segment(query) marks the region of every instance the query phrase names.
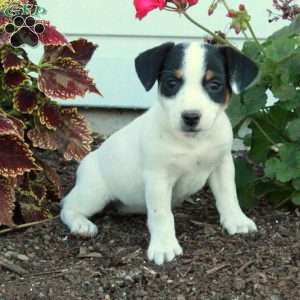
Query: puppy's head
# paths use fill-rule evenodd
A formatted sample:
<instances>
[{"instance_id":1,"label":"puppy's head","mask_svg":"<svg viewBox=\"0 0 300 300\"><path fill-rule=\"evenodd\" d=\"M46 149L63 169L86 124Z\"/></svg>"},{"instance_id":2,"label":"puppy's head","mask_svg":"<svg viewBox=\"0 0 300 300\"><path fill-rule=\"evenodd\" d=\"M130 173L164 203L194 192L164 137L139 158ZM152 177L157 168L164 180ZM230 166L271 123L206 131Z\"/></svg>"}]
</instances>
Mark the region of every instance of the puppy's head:
<instances>
[{"instance_id":1,"label":"puppy's head","mask_svg":"<svg viewBox=\"0 0 300 300\"><path fill-rule=\"evenodd\" d=\"M237 51L229 47L220 47L204 44L193 43L189 44L180 44L166 43L148 50L140 54L135 61L136 70L140 80L147 91L150 91L157 79L159 88L159 99L162 106L166 111L168 120L173 128L185 132L196 132L210 129L213 125L220 112L224 111L232 93L239 93L248 87L254 80L257 77L258 69L255 63L245 56Z\"/></svg>"}]
</instances>

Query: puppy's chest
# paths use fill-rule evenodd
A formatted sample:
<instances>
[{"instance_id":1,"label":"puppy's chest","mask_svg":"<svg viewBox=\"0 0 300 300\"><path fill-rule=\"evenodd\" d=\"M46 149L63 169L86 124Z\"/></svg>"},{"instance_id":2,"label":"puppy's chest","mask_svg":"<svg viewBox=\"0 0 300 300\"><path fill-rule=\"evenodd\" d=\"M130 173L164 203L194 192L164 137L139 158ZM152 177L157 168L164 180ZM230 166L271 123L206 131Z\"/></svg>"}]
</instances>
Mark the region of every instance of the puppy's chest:
<instances>
[{"instance_id":1,"label":"puppy's chest","mask_svg":"<svg viewBox=\"0 0 300 300\"><path fill-rule=\"evenodd\" d=\"M175 201L180 200L199 191L205 184L207 180L211 173L221 161L226 151L220 151L220 148L219 151L200 151L197 153L184 156L178 158L177 164L174 164L172 170L173 174L177 177L173 192L173 197Z\"/></svg>"},{"instance_id":2,"label":"puppy's chest","mask_svg":"<svg viewBox=\"0 0 300 300\"><path fill-rule=\"evenodd\" d=\"M187 151L180 153L175 154L172 160L173 162L173 167L176 168L181 175L186 175L194 173L204 173L208 172L217 165L224 156L228 148L226 145L216 145L216 147L198 147L195 149L191 149Z\"/></svg>"}]
</instances>

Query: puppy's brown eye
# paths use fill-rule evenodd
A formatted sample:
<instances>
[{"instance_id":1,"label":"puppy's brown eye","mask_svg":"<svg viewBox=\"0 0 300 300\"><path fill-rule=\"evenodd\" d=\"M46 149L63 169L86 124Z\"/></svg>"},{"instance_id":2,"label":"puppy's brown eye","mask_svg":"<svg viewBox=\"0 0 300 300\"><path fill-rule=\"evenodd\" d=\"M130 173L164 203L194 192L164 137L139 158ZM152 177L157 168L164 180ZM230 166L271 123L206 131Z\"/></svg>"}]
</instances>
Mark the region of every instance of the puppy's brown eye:
<instances>
[{"instance_id":1,"label":"puppy's brown eye","mask_svg":"<svg viewBox=\"0 0 300 300\"><path fill-rule=\"evenodd\" d=\"M173 89L176 88L179 83L179 81L174 79L171 79L167 81L166 84L169 89Z\"/></svg>"},{"instance_id":2,"label":"puppy's brown eye","mask_svg":"<svg viewBox=\"0 0 300 300\"><path fill-rule=\"evenodd\" d=\"M215 92L217 92L221 90L223 86L223 84L217 81L210 81L207 83L207 87L210 91Z\"/></svg>"}]
</instances>

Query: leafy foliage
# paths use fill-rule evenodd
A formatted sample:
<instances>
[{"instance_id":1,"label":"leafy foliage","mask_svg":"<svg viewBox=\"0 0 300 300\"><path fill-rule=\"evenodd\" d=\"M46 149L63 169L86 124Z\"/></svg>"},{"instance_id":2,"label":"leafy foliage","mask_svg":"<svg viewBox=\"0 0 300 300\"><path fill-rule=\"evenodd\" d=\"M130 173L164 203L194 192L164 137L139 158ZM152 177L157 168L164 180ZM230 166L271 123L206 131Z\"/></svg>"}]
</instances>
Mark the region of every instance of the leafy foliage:
<instances>
[{"instance_id":1,"label":"leafy foliage","mask_svg":"<svg viewBox=\"0 0 300 300\"><path fill-rule=\"evenodd\" d=\"M89 152L92 139L86 120L75 108L63 108L59 106L51 98L69 99L79 96L84 96L88 91L101 95L85 68L92 56L97 46L83 39L70 42L52 25L47 21L41 21L45 27L44 32L39 35L40 42L44 44L44 54L39 65L34 64L28 57L24 49L11 47L9 37L3 29L6 24L13 20L0 16L0 116L0 225L14 226L14 209L18 205L25 221L32 221L47 217L52 213L49 209L52 200L59 200L62 196L62 188L59 176L54 166L49 164L46 158L50 151L57 151L67 160L80 160Z\"/></svg>"},{"instance_id":2,"label":"leafy foliage","mask_svg":"<svg viewBox=\"0 0 300 300\"><path fill-rule=\"evenodd\" d=\"M255 200L262 195L272 203L279 206L291 200L294 205L300 206L300 112L299 108L300 90L300 15L291 24L274 33L262 44L260 49L256 43L251 41L244 44L243 51L260 65L261 72L259 81L250 89L239 96L235 96L228 111L236 132L243 124L247 123L252 132L243 138L245 143L249 148L249 156L262 170L253 180L253 174L248 173L247 185L240 186L241 196L247 192L246 199L253 198L251 205L255 205ZM275 98L275 103L271 105L266 105L267 93L271 93ZM237 174L245 174L244 167L237 166Z\"/></svg>"}]
</instances>

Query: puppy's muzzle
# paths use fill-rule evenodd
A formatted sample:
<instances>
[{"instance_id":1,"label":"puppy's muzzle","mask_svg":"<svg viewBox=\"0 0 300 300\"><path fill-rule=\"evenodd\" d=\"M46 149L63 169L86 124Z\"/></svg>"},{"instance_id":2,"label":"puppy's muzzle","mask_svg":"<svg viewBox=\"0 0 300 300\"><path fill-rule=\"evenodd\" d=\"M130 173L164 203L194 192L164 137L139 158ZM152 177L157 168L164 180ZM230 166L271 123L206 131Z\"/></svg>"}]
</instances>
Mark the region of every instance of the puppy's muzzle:
<instances>
[{"instance_id":1,"label":"puppy's muzzle","mask_svg":"<svg viewBox=\"0 0 300 300\"><path fill-rule=\"evenodd\" d=\"M195 110L189 110L182 112L181 116L183 123L183 129L186 131L192 131L196 128L200 121L201 115L199 111Z\"/></svg>"}]
</instances>

